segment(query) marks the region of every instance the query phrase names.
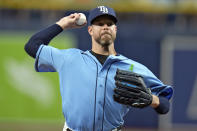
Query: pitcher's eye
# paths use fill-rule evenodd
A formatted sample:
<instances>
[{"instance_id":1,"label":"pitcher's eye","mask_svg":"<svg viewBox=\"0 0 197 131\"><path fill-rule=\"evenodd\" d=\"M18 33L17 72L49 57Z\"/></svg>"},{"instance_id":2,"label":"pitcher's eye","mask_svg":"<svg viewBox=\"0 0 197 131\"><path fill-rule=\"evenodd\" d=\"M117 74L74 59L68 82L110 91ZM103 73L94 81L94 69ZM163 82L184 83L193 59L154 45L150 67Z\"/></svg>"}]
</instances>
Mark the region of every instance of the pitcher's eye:
<instances>
[{"instance_id":1,"label":"pitcher's eye","mask_svg":"<svg viewBox=\"0 0 197 131\"><path fill-rule=\"evenodd\" d=\"M98 26L103 26L105 24L103 23L98 23Z\"/></svg>"},{"instance_id":2,"label":"pitcher's eye","mask_svg":"<svg viewBox=\"0 0 197 131\"><path fill-rule=\"evenodd\" d=\"M112 26L113 24L113 22L111 22L107 23L108 26Z\"/></svg>"}]
</instances>

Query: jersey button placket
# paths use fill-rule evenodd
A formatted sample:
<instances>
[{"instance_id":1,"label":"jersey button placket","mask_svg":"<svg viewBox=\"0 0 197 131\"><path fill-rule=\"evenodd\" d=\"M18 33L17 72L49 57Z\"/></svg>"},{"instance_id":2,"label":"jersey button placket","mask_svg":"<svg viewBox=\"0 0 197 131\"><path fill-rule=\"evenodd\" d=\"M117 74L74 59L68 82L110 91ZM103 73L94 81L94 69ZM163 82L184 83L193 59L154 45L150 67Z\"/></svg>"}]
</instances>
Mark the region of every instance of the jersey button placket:
<instances>
[{"instance_id":1,"label":"jersey button placket","mask_svg":"<svg viewBox=\"0 0 197 131\"><path fill-rule=\"evenodd\" d=\"M96 98L97 96L97 112L96 117L97 123L96 127L97 126L98 131L99 131L103 130L101 129L102 125L102 121L103 107L104 90L104 85L105 77L103 75L104 72L99 72L98 79L97 78L98 82L97 80L98 85L97 92Z\"/></svg>"}]
</instances>

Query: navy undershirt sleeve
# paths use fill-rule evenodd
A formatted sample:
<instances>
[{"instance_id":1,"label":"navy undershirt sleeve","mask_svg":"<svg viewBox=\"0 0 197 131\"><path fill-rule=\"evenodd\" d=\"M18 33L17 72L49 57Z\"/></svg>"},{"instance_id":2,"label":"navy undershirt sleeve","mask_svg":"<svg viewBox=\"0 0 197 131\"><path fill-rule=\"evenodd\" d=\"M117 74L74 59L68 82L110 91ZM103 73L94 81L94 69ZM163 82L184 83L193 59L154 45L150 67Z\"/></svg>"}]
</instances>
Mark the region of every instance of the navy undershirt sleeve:
<instances>
[{"instance_id":1,"label":"navy undershirt sleeve","mask_svg":"<svg viewBox=\"0 0 197 131\"><path fill-rule=\"evenodd\" d=\"M24 48L27 53L34 58L36 57L36 54L41 44L48 45L51 40L56 36L64 30L59 26L60 25L54 24L50 26L49 27L42 30L33 35L30 39L26 44Z\"/></svg>"},{"instance_id":2,"label":"navy undershirt sleeve","mask_svg":"<svg viewBox=\"0 0 197 131\"><path fill-rule=\"evenodd\" d=\"M156 112L160 114L165 114L169 111L170 105L169 101L166 97L160 96L159 97L160 105L156 108L155 109Z\"/></svg>"}]
</instances>

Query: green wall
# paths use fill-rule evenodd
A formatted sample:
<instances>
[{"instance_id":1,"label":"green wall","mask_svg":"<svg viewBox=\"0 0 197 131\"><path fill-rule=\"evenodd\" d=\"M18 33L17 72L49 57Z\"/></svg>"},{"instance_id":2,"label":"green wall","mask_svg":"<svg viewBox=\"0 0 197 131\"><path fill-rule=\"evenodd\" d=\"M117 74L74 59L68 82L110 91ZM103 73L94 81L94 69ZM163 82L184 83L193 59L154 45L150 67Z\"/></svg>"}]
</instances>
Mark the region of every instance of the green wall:
<instances>
[{"instance_id":1,"label":"green wall","mask_svg":"<svg viewBox=\"0 0 197 131\"><path fill-rule=\"evenodd\" d=\"M0 123L5 122L37 122L41 123L50 122L54 123L65 122L62 114L61 97L59 87L59 81L57 73L39 73L34 70L34 59L28 56L24 50L24 46L25 44L31 36L33 32L0 32ZM75 47L75 39L72 34L67 32L63 33L50 42L49 44L61 49Z\"/></svg>"}]
</instances>

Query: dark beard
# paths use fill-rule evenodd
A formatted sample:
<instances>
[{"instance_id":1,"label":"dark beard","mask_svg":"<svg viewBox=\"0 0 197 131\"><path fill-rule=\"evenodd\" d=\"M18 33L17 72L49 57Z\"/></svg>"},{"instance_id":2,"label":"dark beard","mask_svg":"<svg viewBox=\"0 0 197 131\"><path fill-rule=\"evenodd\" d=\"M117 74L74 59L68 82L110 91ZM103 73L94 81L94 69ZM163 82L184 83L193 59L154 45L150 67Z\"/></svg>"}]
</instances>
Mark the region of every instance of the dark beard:
<instances>
[{"instance_id":1,"label":"dark beard","mask_svg":"<svg viewBox=\"0 0 197 131\"><path fill-rule=\"evenodd\" d=\"M100 38L96 39L96 42L101 45L101 46L105 48L109 46L109 45L113 43L113 40L111 39L105 40L101 40L101 36Z\"/></svg>"}]
</instances>

